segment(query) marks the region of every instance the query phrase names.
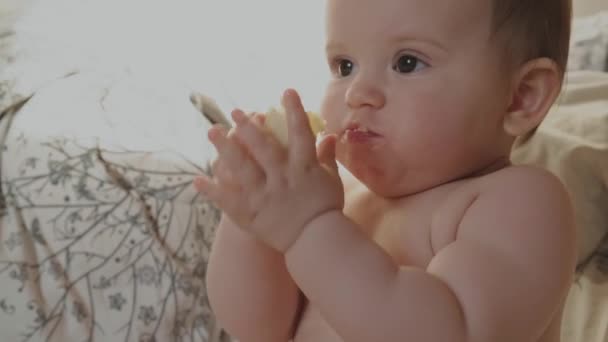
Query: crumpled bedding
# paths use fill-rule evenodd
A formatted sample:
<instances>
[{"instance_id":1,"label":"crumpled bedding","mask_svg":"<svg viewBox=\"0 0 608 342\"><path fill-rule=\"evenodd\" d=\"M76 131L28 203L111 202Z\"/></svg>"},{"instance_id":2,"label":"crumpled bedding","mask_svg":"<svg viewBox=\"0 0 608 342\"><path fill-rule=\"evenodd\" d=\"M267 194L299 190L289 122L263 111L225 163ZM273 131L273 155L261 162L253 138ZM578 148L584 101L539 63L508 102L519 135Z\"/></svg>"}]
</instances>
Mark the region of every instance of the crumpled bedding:
<instances>
[{"instance_id":1,"label":"crumpled bedding","mask_svg":"<svg viewBox=\"0 0 608 342\"><path fill-rule=\"evenodd\" d=\"M566 81L566 87L560 98L534 136L527 140L521 139L514 148L512 155L513 161L520 164L530 164L549 169L559 177L567 187L573 202L579 232L578 237L579 262L576 274L576 280L571 288L566 304L562 329L562 342L608 342L608 72L570 72Z\"/></svg>"},{"instance_id":2,"label":"crumpled bedding","mask_svg":"<svg viewBox=\"0 0 608 342\"><path fill-rule=\"evenodd\" d=\"M568 70L575 71L587 70L604 71L608 71L608 11L600 11L591 15L580 17L576 17L573 22L572 35L570 42L570 48L568 66Z\"/></svg>"},{"instance_id":3,"label":"crumpled bedding","mask_svg":"<svg viewBox=\"0 0 608 342\"><path fill-rule=\"evenodd\" d=\"M0 72L0 330L0 341L28 341L189 341L212 342L228 340L210 312L204 281L211 242L220 212L192 188L191 181L195 175L208 172L207 162L213 157L214 150L205 138L209 124L189 102L189 89L124 70L110 70L69 62L59 54L40 57L8 45Z\"/></svg>"},{"instance_id":4,"label":"crumpled bedding","mask_svg":"<svg viewBox=\"0 0 608 342\"><path fill-rule=\"evenodd\" d=\"M562 331L562 342L604 342L608 341L608 239L605 239L589 260L579 267L577 274L576 280L570 291L565 310L564 315Z\"/></svg>"}]
</instances>

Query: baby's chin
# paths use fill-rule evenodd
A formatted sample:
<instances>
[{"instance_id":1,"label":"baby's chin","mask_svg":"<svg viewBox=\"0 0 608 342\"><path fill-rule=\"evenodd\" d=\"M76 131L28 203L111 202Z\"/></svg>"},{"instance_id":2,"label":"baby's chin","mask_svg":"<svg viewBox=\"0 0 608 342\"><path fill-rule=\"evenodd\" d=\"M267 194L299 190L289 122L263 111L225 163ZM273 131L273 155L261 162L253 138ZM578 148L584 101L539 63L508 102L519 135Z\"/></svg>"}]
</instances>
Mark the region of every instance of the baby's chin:
<instances>
[{"instance_id":1,"label":"baby's chin","mask_svg":"<svg viewBox=\"0 0 608 342\"><path fill-rule=\"evenodd\" d=\"M381 197L386 198L401 198L416 194L434 186L431 185L416 184L415 182L405 180L405 175L398 177L398 175L388 175L380 170L373 168L360 168L354 167L345 163L344 168L343 176L350 178L356 182L365 186L368 190ZM351 181L345 184L352 184Z\"/></svg>"},{"instance_id":2,"label":"baby's chin","mask_svg":"<svg viewBox=\"0 0 608 342\"><path fill-rule=\"evenodd\" d=\"M385 171L378 167L358 167L354 165L343 164L344 168L348 173L349 177L354 178L359 183L378 196L389 199L398 199L416 195L459 179L459 176L455 174L451 177L448 175L430 171L418 174L410 173L404 170L391 173Z\"/></svg>"}]
</instances>

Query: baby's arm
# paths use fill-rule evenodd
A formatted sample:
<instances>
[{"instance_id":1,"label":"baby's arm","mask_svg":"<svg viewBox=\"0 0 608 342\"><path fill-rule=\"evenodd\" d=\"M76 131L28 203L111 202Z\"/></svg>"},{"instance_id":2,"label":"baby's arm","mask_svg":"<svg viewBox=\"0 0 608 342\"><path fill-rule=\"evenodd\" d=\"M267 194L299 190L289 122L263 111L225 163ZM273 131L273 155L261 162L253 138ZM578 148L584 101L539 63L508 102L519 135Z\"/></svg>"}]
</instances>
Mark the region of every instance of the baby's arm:
<instances>
[{"instance_id":1,"label":"baby's arm","mask_svg":"<svg viewBox=\"0 0 608 342\"><path fill-rule=\"evenodd\" d=\"M256 239L240 229L224 216L221 222L213 245L207 272L207 288L211 306L222 327L232 336L243 342L285 342L291 338L298 309L300 293L287 271L283 255L260 243Z\"/></svg>"},{"instance_id":2,"label":"baby's arm","mask_svg":"<svg viewBox=\"0 0 608 342\"><path fill-rule=\"evenodd\" d=\"M339 212L328 213L311 222L286 255L288 269L304 294L345 341L428 341L467 342L536 341L557 313L568 291L575 264L575 235L569 201L560 181L542 171L514 167L499 176L481 192L472 197L472 203L464 212L454 241L438 251L426 270L396 266L390 257L376 245L367 240L351 221Z\"/></svg>"}]
</instances>

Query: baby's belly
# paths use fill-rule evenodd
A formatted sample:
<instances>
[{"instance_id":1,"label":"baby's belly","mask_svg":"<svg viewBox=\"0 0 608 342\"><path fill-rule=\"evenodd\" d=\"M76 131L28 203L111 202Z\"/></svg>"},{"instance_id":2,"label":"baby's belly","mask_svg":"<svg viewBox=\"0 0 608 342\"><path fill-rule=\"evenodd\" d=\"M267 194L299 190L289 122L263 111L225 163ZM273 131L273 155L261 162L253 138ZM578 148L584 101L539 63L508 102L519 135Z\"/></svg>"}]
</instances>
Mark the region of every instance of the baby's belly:
<instances>
[{"instance_id":1,"label":"baby's belly","mask_svg":"<svg viewBox=\"0 0 608 342\"><path fill-rule=\"evenodd\" d=\"M303 314L298 328L295 335L293 342L349 342L347 341L343 341L339 335L334 331L315 308L308 306ZM561 321L560 320L561 314L558 314L554 319L547 329L536 342L560 342ZM371 320L369 324L373 324Z\"/></svg>"}]
</instances>

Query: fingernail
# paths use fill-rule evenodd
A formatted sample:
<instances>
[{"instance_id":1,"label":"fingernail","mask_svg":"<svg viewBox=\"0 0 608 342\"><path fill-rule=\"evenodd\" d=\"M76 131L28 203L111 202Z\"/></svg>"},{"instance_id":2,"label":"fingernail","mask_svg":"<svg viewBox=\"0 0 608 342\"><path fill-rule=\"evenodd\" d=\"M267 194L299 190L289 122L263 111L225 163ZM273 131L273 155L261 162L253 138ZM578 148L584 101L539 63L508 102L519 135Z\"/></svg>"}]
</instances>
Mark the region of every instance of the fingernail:
<instances>
[{"instance_id":1,"label":"fingernail","mask_svg":"<svg viewBox=\"0 0 608 342\"><path fill-rule=\"evenodd\" d=\"M337 138L336 134L332 134L325 132L324 132L322 137L323 141L334 140L332 141L337 142Z\"/></svg>"},{"instance_id":2,"label":"fingernail","mask_svg":"<svg viewBox=\"0 0 608 342\"><path fill-rule=\"evenodd\" d=\"M293 89L289 88L290 89L286 89L283 94L283 101L285 106L290 105L292 104L293 100L294 93L295 91Z\"/></svg>"},{"instance_id":3,"label":"fingernail","mask_svg":"<svg viewBox=\"0 0 608 342\"><path fill-rule=\"evenodd\" d=\"M221 130L217 127L213 127L208 130L208 137L212 142L217 141L221 133Z\"/></svg>"},{"instance_id":4,"label":"fingernail","mask_svg":"<svg viewBox=\"0 0 608 342\"><path fill-rule=\"evenodd\" d=\"M265 116L263 115L257 114L253 117L255 121L255 122L261 125L264 125L265 120Z\"/></svg>"},{"instance_id":5,"label":"fingernail","mask_svg":"<svg viewBox=\"0 0 608 342\"><path fill-rule=\"evenodd\" d=\"M236 110L232 112L232 116L234 120L237 124L243 124L247 119L246 115L241 111L240 110Z\"/></svg>"}]
</instances>

